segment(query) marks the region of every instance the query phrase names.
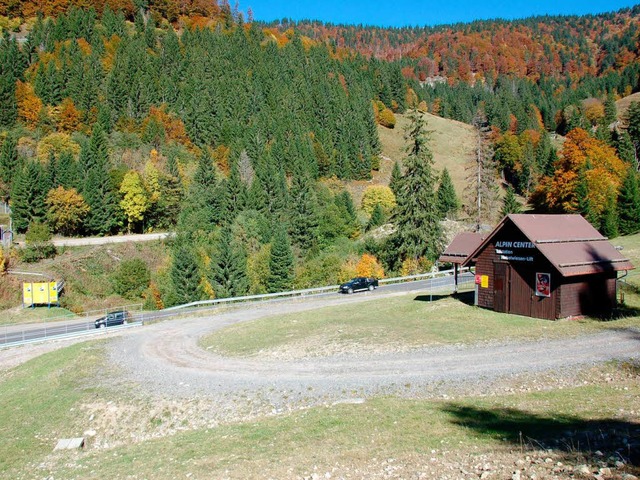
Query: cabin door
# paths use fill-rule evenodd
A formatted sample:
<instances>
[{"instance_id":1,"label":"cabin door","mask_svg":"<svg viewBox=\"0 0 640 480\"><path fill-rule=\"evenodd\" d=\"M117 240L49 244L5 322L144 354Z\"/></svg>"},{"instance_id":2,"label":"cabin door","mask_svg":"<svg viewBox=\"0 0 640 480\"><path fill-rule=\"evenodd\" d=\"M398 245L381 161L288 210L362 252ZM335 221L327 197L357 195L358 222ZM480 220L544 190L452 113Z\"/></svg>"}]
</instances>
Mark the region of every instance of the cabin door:
<instances>
[{"instance_id":1,"label":"cabin door","mask_svg":"<svg viewBox=\"0 0 640 480\"><path fill-rule=\"evenodd\" d=\"M509 264L505 263L494 263L494 310L498 312L509 312L510 269L511 271Z\"/></svg>"},{"instance_id":2,"label":"cabin door","mask_svg":"<svg viewBox=\"0 0 640 480\"><path fill-rule=\"evenodd\" d=\"M509 313L526 316L531 316L532 303L533 299L533 293L532 286L528 283L527 278L531 283L533 280L533 273L529 270L518 269L518 270L511 269L510 282L510 303Z\"/></svg>"}]
</instances>

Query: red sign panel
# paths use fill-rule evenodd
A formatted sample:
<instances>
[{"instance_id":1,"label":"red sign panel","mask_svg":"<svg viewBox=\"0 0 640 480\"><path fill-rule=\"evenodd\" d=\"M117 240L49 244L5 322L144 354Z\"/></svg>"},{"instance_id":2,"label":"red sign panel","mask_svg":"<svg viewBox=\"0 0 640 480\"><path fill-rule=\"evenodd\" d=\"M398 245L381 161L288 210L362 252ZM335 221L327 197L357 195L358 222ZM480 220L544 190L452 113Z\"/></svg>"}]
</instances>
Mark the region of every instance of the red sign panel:
<instances>
[{"instance_id":1,"label":"red sign panel","mask_svg":"<svg viewBox=\"0 0 640 480\"><path fill-rule=\"evenodd\" d=\"M536 273L536 295L543 297L550 297L550 291L551 293L550 284L550 273Z\"/></svg>"}]
</instances>

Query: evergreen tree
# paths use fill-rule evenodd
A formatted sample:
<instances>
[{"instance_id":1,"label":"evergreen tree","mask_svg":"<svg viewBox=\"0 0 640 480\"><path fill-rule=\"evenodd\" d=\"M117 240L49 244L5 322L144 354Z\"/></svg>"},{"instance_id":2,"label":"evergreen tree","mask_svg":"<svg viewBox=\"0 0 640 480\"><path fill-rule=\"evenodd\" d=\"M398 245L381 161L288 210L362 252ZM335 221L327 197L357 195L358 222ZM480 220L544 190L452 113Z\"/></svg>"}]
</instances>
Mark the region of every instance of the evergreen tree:
<instances>
[{"instance_id":1,"label":"evergreen tree","mask_svg":"<svg viewBox=\"0 0 640 480\"><path fill-rule=\"evenodd\" d=\"M520 204L516 198L514 189L509 185L505 196L503 200L502 208L500 213L502 217L514 213L521 213L522 209Z\"/></svg>"},{"instance_id":2,"label":"evergreen tree","mask_svg":"<svg viewBox=\"0 0 640 480\"><path fill-rule=\"evenodd\" d=\"M231 230L228 226L222 229L217 245L217 249L215 257L211 260L209 276L216 298L221 298L236 297L246 295L248 291L249 285L247 274L247 262L245 250L242 244L234 240Z\"/></svg>"},{"instance_id":3,"label":"evergreen tree","mask_svg":"<svg viewBox=\"0 0 640 480\"><path fill-rule=\"evenodd\" d=\"M367 230L371 230L379 226L383 225L386 219L385 216L384 211L381 205L377 203L374 208L372 212L371 216L367 225Z\"/></svg>"},{"instance_id":4,"label":"evergreen tree","mask_svg":"<svg viewBox=\"0 0 640 480\"><path fill-rule=\"evenodd\" d=\"M398 186L402 175L400 167L398 161L395 161L391 174L390 180L389 187L396 196L397 194Z\"/></svg>"},{"instance_id":5,"label":"evergreen tree","mask_svg":"<svg viewBox=\"0 0 640 480\"><path fill-rule=\"evenodd\" d=\"M608 128L611 124L615 122L617 118L617 109L613 95L609 94L606 98L604 102L604 117L603 121L604 125Z\"/></svg>"},{"instance_id":6,"label":"evergreen tree","mask_svg":"<svg viewBox=\"0 0 640 480\"><path fill-rule=\"evenodd\" d=\"M617 202L619 233L623 235L628 235L640 231L640 189L638 183L638 175L634 167L630 167L627 172L620 189Z\"/></svg>"},{"instance_id":7,"label":"evergreen tree","mask_svg":"<svg viewBox=\"0 0 640 480\"><path fill-rule=\"evenodd\" d=\"M188 246L184 240L177 240L177 245L173 253L173 260L170 272L170 276L173 286L172 296L174 299L174 304L186 304L200 299L200 279L196 257L192 249Z\"/></svg>"},{"instance_id":8,"label":"evergreen tree","mask_svg":"<svg viewBox=\"0 0 640 480\"><path fill-rule=\"evenodd\" d=\"M0 152L0 179L9 184L13 175L18 167L18 160L17 141L13 135L8 135L2 145Z\"/></svg>"},{"instance_id":9,"label":"evergreen tree","mask_svg":"<svg viewBox=\"0 0 640 480\"><path fill-rule=\"evenodd\" d=\"M355 206L351 195L348 190L344 190L335 196L334 203L338 208L341 216L344 221L345 229L344 233L350 237L356 234L359 229L359 225Z\"/></svg>"},{"instance_id":10,"label":"evergreen tree","mask_svg":"<svg viewBox=\"0 0 640 480\"><path fill-rule=\"evenodd\" d=\"M440 218L443 219L449 217L454 217L459 207L459 204L451 177L446 167L445 167L441 175L440 182L437 191L437 195L438 209L440 214Z\"/></svg>"},{"instance_id":11,"label":"evergreen tree","mask_svg":"<svg viewBox=\"0 0 640 480\"><path fill-rule=\"evenodd\" d=\"M250 188L248 194L248 207L261 213L264 215L268 215L268 201L267 194L260 178L257 175L253 180Z\"/></svg>"},{"instance_id":12,"label":"evergreen tree","mask_svg":"<svg viewBox=\"0 0 640 480\"><path fill-rule=\"evenodd\" d=\"M222 188L221 208L223 211L223 222L228 224L234 221L237 215L244 211L247 205L247 190L245 185L240 176L240 173L236 162L233 162L231 168L229 176L224 182Z\"/></svg>"},{"instance_id":13,"label":"evergreen tree","mask_svg":"<svg viewBox=\"0 0 640 480\"><path fill-rule=\"evenodd\" d=\"M82 195L90 209L85 221L85 228L88 233L98 235L103 235L111 233L120 225L120 212L117 201L117 197L109 181L109 163L107 141L105 134L98 123L93 128L92 137L81 153L82 169L84 176Z\"/></svg>"},{"instance_id":14,"label":"evergreen tree","mask_svg":"<svg viewBox=\"0 0 640 480\"><path fill-rule=\"evenodd\" d=\"M215 226L219 224L222 217L221 200L220 190L215 168L213 162L205 148L198 160L198 165L192 181L185 205L182 211L180 221L181 229L187 231L193 232L199 230L209 232L213 230Z\"/></svg>"},{"instance_id":15,"label":"evergreen tree","mask_svg":"<svg viewBox=\"0 0 640 480\"><path fill-rule=\"evenodd\" d=\"M545 132L541 137L536 148L535 153L536 170L539 174L543 174L549 176L553 174L553 163L556 158L555 150L551 143L549 135Z\"/></svg>"},{"instance_id":16,"label":"evergreen tree","mask_svg":"<svg viewBox=\"0 0 640 480\"><path fill-rule=\"evenodd\" d=\"M599 230L605 236L611 239L616 237L619 235L617 211L616 210L616 198L612 191L608 196L603 212L602 211L601 224Z\"/></svg>"},{"instance_id":17,"label":"evergreen tree","mask_svg":"<svg viewBox=\"0 0 640 480\"><path fill-rule=\"evenodd\" d=\"M304 171L299 170L293 179L290 194L291 198L290 227L290 235L294 243L304 250L308 250L316 244L317 240L317 230L319 223L319 218L317 206L317 199L310 179Z\"/></svg>"},{"instance_id":18,"label":"evergreen tree","mask_svg":"<svg viewBox=\"0 0 640 480\"><path fill-rule=\"evenodd\" d=\"M121 11L114 13L107 2L103 10L101 22L105 30L105 36L110 39L114 34L122 38L125 34L126 25L124 16Z\"/></svg>"},{"instance_id":19,"label":"evergreen tree","mask_svg":"<svg viewBox=\"0 0 640 480\"><path fill-rule=\"evenodd\" d=\"M633 144L635 148L636 156L636 162L640 155L640 102L631 102L628 109L626 117L627 117L627 125L628 123L627 131Z\"/></svg>"},{"instance_id":20,"label":"evergreen tree","mask_svg":"<svg viewBox=\"0 0 640 480\"><path fill-rule=\"evenodd\" d=\"M19 49L16 39L11 37L8 29L5 29L2 40L0 42L0 126L9 127L13 126L17 118L16 81L22 78L22 74L24 66L23 58Z\"/></svg>"},{"instance_id":21,"label":"evergreen tree","mask_svg":"<svg viewBox=\"0 0 640 480\"><path fill-rule=\"evenodd\" d=\"M13 228L19 233L24 233L32 222L45 223L46 219L46 205L45 201L49 188L49 181L43 168L39 162L35 161L29 161L19 172L14 180L11 193L11 197Z\"/></svg>"},{"instance_id":22,"label":"evergreen tree","mask_svg":"<svg viewBox=\"0 0 640 480\"><path fill-rule=\"evenodd\" d=\"M636 165L635 148L627 131L624 130L618 133L614 132L613 138L613 142L617 152L618 157L630 165Z\"/></svg>"},{"instance_id":23,"label":"evergreen tree","mask_svg":"<svg viewBox=\"0 0 640 480\"><path fill-rule=\"evenodd\" d=\"M291 290L293 288L294 270L294 259L289 239L285 229L281 225L275 232L272 242L271 253L269 261L269 274L267 284L268 292L273 293Z\"/></svg>"},{"instance_id":24,"label":"evergreen tree","mask_svg":"<svg viewBox=\"0 0 640 480\"><path fill-rule=\"evenodd\" d=\"M176 179L179 179L180 177L177 159L175 153L174 155L172 151L168 154L167 163L167 170L170 175Z\"/></svg>"},{"instance_id":25,"label":"evergreen tree","mask_svg":"<svg viewBox=\"0 0 640 480\"><path fill-rule=\"evenodd\" d=\"M67 189L72 188L79 190L81 186L78 180L77 162L74 159L72 154L67 151L62 151L57 163L57 175L56 175L58 183Z\"/></svg>"},{"instance_id":26,"label":"evergreen tree","mask_svg":"<svg viewBox=\"0 0 640 480\"><path fill-rule=\"evenodd\" d=\"M58 160L53 150L49 152L48 162L44 166L45 170L45 174L47 178L49 186L49 190L57 187L61 184L58 179Z\"/></svg>"},{"instance_id":27,"label":"evergreen tree","mask_svg":"<svg viewBox=\"0 0 640 480\"><path fill-rule=\"evenodd\" d=\"M393 244L396 251L396 258L401 260L412 259L416 261L422 257L432 260L436 259L442 249L443 239L442 229L439 220L439 215L435 188L436 180L433 170L433 157L428 145L425 119L421 113L414 110L409 115L410 122L405 137L409 141L408 154L404 162L405 171L401 179L396 197L397 204L393 216L393 220L396 226L396 231L393 238Z\"/></svg>"}]
</instances>

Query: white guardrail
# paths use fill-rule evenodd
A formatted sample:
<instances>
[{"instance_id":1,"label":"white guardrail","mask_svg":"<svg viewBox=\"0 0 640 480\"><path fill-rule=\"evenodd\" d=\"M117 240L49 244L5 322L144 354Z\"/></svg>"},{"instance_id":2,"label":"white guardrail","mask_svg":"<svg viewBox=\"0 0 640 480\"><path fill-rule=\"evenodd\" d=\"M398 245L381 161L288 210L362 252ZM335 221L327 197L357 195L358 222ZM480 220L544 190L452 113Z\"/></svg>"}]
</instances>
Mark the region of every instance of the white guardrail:
<instances>
[{"instance_id":1,"label":"white guardrail","mask_svg":"<svg viewBox=\"0 0 640 480\"><path fill-rule=\"evenodd\" d=\"M278 298L284 298L314 296L325 294L328 292L332 293L337 292L339 285L333 285L329 286L313 288L293 291L228 298L198 301L172 307L163 310L163 312L169 312L189 308L216 305L224 303L232 303L268 300ZM394 284L411 282L439 278L449 278L453 277L454 269L402 277L397 277L379 280L379 284ZM472 277L461 275L468 272L469 268L459 269L459 283L468 283ZM433 286L438 288L438 285Z\"/></svg>"},{"instance_id":2,"label":"white guardrail","mask_svg":"<svg viewBox=\"0 0 640 480\"><path fill-rule=\"evenodd\" d=\"M152 312L141 312L133 313L131 320L127 325L96 329L93 324L94 316L84 315L80 318L65 317L60 319L65 321L58 321L52 318L38 323L6 325L0 326L0 348L40 342L48 340L71 338L93 334L103 334L110 331L142 325L149 322L217 308L222 305L241 303L263 302L335 294L338 289L339 285L329 286L284 292L200 301L192 302ZM454 287L452 281L454 270L446 270L437 272L401 277L397 277L379 280L379 284L396 284L432 280L423 290L434 290ZM467 285L474 282L474 276L469 274L469 268L459 269L458 285ZM139 309L140 305L130 306Z\"/></svg>"}]
</instances>

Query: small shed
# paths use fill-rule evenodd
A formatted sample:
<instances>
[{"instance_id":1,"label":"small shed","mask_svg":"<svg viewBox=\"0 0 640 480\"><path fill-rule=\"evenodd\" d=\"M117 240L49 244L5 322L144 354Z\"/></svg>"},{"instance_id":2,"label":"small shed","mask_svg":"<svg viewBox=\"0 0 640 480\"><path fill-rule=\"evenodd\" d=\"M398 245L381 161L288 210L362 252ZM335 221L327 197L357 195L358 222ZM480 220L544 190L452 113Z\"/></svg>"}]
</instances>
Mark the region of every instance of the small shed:
<instances>
[{"instance_id":1,"label":"small shed","mask_svg":"<svg viewBox=\"0 0 640 480\"><path fill-rule=\"evenodd\" d=\"M616 305L618 272L634 269L632 263L589 223L580 215L511 214L505 217L496 227L464 261L463 266L475 265L477 283L476 304L497 311L547 319L555 319L588 314L607 314Z\"/></svg>"},{"instance_id":2,"label":"small shed","mask_svg":"<svg viewBox=\"0 0 640 480\"><path fill-rule=\"evenodd\" d=\"M458 272L459 268L469 255L475 251L485 238L486 234L467 232L463 232L458 234L446 248L444 252L440 256L438 260L440 262L453 264L454 270L454 283L455 281L454 291L458 292Z\"/></svg>"}]
</instances>

